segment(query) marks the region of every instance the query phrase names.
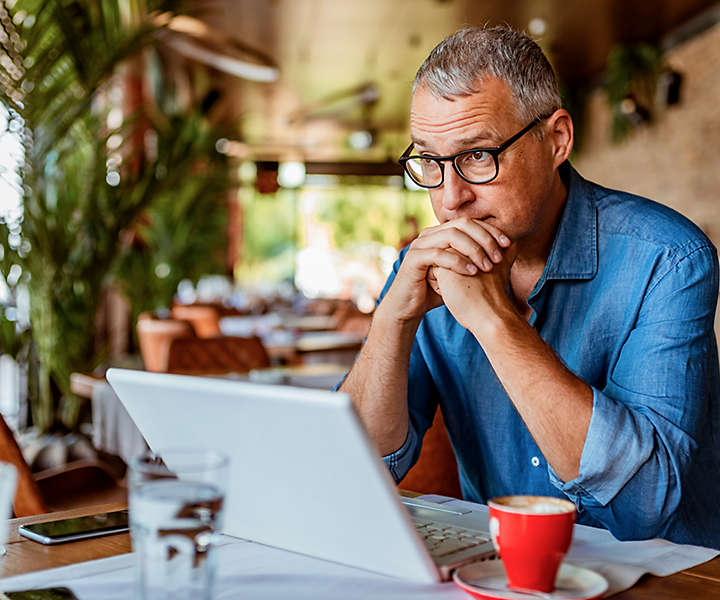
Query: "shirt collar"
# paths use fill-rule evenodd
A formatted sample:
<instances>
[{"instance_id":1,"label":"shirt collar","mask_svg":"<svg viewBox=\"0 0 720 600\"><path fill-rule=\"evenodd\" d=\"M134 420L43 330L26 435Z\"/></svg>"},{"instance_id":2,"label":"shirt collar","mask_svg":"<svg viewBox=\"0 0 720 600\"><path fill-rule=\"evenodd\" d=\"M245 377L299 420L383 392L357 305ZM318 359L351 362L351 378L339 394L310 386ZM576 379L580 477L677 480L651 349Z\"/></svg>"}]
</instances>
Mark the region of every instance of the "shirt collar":
<instances>
[{"instance_id":1,"label":"shirt collar","mask_svg":"<svg viewBox=\"0 0 720 600\"><path fill-rule=\"evenodd\" d=\"M591 279L596 275L598 266L597 233L597 210L594 200L594 191L592 185L578 174L568 161L559 166L560 175L568 190L567 199L552 247L540 282L549 279Z\"/></svg>"}]
</instances>

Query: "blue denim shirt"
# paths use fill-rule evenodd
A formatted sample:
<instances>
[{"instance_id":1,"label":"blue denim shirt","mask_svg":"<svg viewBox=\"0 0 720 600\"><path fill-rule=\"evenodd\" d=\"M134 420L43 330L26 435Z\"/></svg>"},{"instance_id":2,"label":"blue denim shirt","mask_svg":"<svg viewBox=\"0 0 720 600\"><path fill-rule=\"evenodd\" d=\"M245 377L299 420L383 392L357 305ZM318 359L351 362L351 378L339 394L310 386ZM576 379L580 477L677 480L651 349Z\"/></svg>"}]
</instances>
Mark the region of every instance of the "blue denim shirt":
<instances>
[{"instance_id":1,"label":"blue denim shirt","mask_svg":"<svg viewBox=\"0 0 720 600\"><path fill-rule=\"evenodd\" d=\"M713 328L718 289L718 263L714 246L696 226L670 208L639 197L601 187L583 179L566 163L560 170L568 189L568 198L545 269L528 299L532 312L529 322L573 373L593 387L593 412L576 480L562 482L545 460L473 335L459 324L444 306L428 312L418 329L410 358L408 395L411 428L404 446L384 459L396 480L400 480L417 459L423 436L439 403L458 462L464 498L481 503L501 494L537 494L568 497L577 505L579 522L609 529L618 539L666 538L673 541L720 548L720 383L717 348ZM392 282L406 249L396 264L383 293Z\"/></svg>"}]
</instances>

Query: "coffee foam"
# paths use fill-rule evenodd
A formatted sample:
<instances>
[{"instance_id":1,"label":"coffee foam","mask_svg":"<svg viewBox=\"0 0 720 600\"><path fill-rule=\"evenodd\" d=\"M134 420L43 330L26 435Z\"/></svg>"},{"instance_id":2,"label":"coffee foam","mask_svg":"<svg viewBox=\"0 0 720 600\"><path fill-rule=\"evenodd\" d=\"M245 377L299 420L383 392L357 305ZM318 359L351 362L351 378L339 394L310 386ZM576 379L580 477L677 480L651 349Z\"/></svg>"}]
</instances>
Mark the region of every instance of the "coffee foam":
<instances>
[{"instance_id":1,"label":"coffee foam","mask_svg":"<svg viewBox=\"0 0 720 600\"><path fill-rule=\"evenodd\" d=\"M540 496L508 496L492 499L490 502L498 508L501 509L505 508L516 509L520 512L532 514L560 514L575 511L575 505L569 501L557 498Z\"/></svg>"},{"instance_id":2,"label":"coffee foam","mask_svg":"<svg viewBox=\"0 0 720 600\"><path fill-rule=\"evenodd\" d=\"M528 507L531 512L539 514L551 514L567 512L567 507L548 503L539 502Z\"/></svg>"}]
</instances>

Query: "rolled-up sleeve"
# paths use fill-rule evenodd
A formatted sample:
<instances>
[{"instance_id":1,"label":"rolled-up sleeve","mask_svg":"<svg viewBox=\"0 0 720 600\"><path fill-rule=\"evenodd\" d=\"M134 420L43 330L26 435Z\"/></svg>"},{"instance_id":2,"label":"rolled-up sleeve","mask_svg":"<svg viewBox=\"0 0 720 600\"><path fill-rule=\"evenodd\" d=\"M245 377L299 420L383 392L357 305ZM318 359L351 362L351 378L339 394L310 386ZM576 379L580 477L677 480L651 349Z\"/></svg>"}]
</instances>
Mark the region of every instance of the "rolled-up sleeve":
<instances>
[{"instance_id":1,"label":"rolled-up sleeve","mask_svg":"<svg viewBox=\"0 0 720 600\"><path fill-rule=\"evenodd\" d=\"M606 527L619 539L637 539L660 536L681 501L689 467L698 446L698 440L709 410L712 361L718 361L713 328L718 289L718 264L715 249L706 244L688 250L658 276L645 295L635 323L621 347L603 389L593 388L593 412L581 458L578 478L563 483L549 467L550 482L575 501L593 520Z\"/></svg>"},{"instance_id":2,"label":"rolled-up sleeve","mask_svg":"<svg viewBox=\"0 0 720 600\"><path fill-rule=\"evenodd\" d=\"M411 424L407 437L403 445L396 451L382 458L383 459L396 483L399 483L414 463L415 450L418 445L417 435Z\"/></svg>"}]
</instances>

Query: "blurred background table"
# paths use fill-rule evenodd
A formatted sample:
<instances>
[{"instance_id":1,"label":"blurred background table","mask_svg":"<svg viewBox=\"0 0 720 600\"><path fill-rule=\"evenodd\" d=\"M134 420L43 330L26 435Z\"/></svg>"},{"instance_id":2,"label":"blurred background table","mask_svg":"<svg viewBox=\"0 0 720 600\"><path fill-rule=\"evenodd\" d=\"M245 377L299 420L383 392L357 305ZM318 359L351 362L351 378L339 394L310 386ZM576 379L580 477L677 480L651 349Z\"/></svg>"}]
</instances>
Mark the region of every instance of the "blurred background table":
<instances>
[{"instance_id":1,"label":"blurred background table","mask_svg":"<svg viewBox=\"0 0 720 600\"><path fill-rule=\"evenodd\" d=\"M104 378L74 372L71 378L72 390L77 394L92 400L93 428L93 444L98 449L121 458L126 462L147 450L147 444L117 396ZM280 384L311 388L330 390L340 381L347 370L346 365L331 363L313 363L254 370L248 373L235 373L213 374L188 371L186 375L200 375L270 384Z\"/></svg>"}]
</instances>

